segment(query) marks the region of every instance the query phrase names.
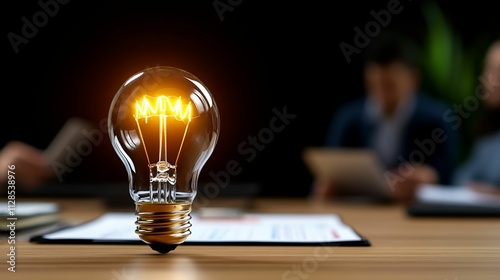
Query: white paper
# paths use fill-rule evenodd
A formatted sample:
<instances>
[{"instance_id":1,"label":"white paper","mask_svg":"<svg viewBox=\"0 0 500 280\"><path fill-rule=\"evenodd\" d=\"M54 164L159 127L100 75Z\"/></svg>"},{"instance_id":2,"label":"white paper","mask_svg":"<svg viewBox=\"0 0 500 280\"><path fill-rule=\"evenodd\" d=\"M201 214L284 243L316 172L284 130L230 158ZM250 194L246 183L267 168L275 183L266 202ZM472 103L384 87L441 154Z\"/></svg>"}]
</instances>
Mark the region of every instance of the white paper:
<instances>
[{"instance_id":1,"label":"white paper","mask_svg":"<svg viewBox=\"0 0 500 280\"><path fill-rule=\"evenodd\" d=\"M9 216L11 213L19 217L30 216L44 214L51 214L59 212L59 204L52 202L18 202L13 204L6 202L0 202L0 216L5 217Z\"/></svg>"},{"instance_id":2,"label":"white paper","mask_svg":"<svg viewBox=\"0 0 500 280\"><path fill-rule=\"evenodd\" d=\"M337 215L331 214L244 214L240 217L234 218L201 218L192 212L191 233L185 243L194 242L271 242L275 243L282 242L319 243L328 242L359 241L363 239L351 227L343 223ZM46 234L43 238L52 240L63 239L70 239L122 241L134 241L139 239L135 231L135 224L136 216L132 213L121 213L111 212L103 215L97 219L85 224Z\"/></svg>"},{"instance_id":3,"label":"white paper","mask_svg":"<svg viewBox=\"0 0 500 280\"><path fill-rule=\"evenodd\" d=\"M432 185L424 185L418 189L416 196L417 200L423 202L430 202L454 204L465 205L492 206L500 207L500 196L491 194L479 193L467 186L454 186Z\"/></svg>"}]
</instances>

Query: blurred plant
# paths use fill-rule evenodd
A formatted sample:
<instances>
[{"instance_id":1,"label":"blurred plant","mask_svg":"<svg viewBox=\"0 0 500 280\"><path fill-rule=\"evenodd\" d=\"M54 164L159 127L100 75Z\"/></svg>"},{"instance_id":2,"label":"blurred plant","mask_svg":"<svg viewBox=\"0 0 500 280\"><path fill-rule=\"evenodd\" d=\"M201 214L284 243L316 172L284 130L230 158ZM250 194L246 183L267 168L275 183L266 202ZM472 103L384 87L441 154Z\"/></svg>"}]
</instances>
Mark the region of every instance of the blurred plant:
<instances>
[{"instance_id":1,"label":"blurred plant","mask_svg":"<svg viewBox=\"0 0 500 280\"><path fill-rule=\"evenodd\" d=\"M485 47L488 41L487 34L475 34L477 39L469 45L465 44L460 33L457 32L450 19L445 15L436 1L429 0L422 3L422 12L424 19L427 24L427 28L424 38L422 49L423 88L430 93L449 102L452 106L455 104L462 105L468 96L474 95L476 89L480 83L479 77L481 70ZM475 119L478 114L471 113L469 120L463 122L463 127L460 127L460 133L462 137L463 154L466 154L472 142L471 136L474 135L474 129Z\"/></svg>"},{"instance_id":2,"label":"blurred plant","mask_svg":"<svg viewBox=\"0 0 500 280\"><path fill-rule=\"evenodd\" d=\"M435 1L427 1L422 4L423 15L428 27L423 48L423 65L426 77L425 82L429 83L428 86L432 87L435 93L453 103L462 103L467 96L473 94L478 82L478 75L483 55L482 51L484 47L485 41L481 40L476 41L472 46L465 46L460 33L456 31L452 24Z\"/></svg>"}]
</instances>

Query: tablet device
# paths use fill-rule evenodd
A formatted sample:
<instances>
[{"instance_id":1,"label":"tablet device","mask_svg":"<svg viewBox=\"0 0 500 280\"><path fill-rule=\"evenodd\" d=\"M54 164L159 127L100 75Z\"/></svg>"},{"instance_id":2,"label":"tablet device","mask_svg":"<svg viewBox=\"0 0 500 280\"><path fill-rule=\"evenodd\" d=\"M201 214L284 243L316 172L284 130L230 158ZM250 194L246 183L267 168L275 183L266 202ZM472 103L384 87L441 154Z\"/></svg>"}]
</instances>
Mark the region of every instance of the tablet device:
<instances>
[{"instance_id":1,"label":"tablet device","mask_svg":"<svg viewBox=\"0 0 500 280\"><path fill-rule=\"evenodd\" d=\"M390 189L383 175L384 170L382 165L372 150L367 149L345 148L315 147L308 147L303 150L302 158L315 180L328 181L335 184L336 192L341 195L362 196L385 199L390 199Z\"/></svg>"}]
</instances>

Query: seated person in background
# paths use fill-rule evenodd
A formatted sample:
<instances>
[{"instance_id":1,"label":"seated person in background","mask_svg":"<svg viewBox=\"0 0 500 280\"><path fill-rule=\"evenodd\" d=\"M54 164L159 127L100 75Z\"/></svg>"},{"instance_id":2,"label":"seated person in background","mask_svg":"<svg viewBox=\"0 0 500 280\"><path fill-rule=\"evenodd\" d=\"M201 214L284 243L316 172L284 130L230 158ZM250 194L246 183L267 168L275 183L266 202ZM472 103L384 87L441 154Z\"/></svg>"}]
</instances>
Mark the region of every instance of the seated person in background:
<instances>
[{"instance_id":1,"label":"seated person in background","mask_svg":"<svg viewBox=\"0 0 500 280\"><path fill-rule=\"evenodd\" d=\"M453 185L470 185L479 191L500 193L500 37L490 45L486 53L483 68L482 76L485 83L482 88L484 97L483 102L483 114L479 120L479 131L470 155L463 165L457 169L453 179Z\"/></svg>"},{"instance_id":2,"label":"seated person in background","mask_svg":"<svg viewBox=\"0 0 500 280\"><path fill-rule=\"evenodd\" d=\"M363 71L366 95L340 107L334 115L327 133L325 147L369 148L374 150L388 174L393 174L386 178L391 189L391 196L394 201L408 202L412 199L417 186L423 183L437 183L448 184L457 159L458 135L443 118L443 113L450 108L447 104L420 92L420 76L417 56L413 45L402 37L394 35L387 37L381 35L365 49L366 58ZM313 185L312 197L320 199L335 196L335 183L315 181Z\"/></svg>"}]
</instances>

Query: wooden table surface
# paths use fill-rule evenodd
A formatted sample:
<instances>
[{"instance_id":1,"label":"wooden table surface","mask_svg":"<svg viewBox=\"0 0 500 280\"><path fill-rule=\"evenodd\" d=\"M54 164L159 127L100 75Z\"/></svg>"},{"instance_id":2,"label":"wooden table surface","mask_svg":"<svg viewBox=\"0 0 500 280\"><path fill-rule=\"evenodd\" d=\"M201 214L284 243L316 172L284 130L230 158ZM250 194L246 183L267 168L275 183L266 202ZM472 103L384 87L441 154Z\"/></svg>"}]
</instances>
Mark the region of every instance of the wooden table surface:
<instances>
[{"instance_id":1,"label":"wooden table surface","mask_svg":"<svg viewBox=\"0 0 500 280\"><path fill-rule=\"evenodd\" d=\"M0 236L0 279L51 279L77 280L82 279L129 280L144 279L212 279L216 280L231 279L288 279L292 280L319 279L430 279L435 280L500 279L500 218L416 218L407 216L402 205L381 205L335 202L321 203L298 199L261 199L254 202L252 211L263 212L286 212L335 213L372 243L371 247L337 247L313 246L290 247L260 246L205 246L183 245L165 255L158 254L146 245L58 245L29 243L29 236L37 232L18 233L16 237L16 272L10 272L6 263L8 250L5 236ZM110 209L98 199L56 199L50 200L60 202L62 219L67 222L76 224L93 219Z\"/></svg>"}]
</instances>

